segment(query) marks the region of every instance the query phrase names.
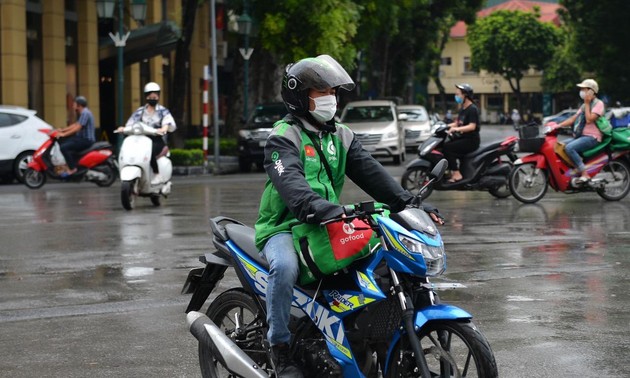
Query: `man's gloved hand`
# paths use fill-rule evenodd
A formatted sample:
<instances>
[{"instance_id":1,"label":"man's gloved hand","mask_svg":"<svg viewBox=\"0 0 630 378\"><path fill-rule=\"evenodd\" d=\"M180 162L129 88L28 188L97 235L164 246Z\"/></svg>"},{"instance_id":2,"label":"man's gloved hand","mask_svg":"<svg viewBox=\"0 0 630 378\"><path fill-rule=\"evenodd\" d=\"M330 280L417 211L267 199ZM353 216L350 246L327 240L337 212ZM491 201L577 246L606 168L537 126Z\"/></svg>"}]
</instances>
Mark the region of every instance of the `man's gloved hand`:
<instances>
[{"instance_id":1,"label":"man's gloved hand","mask_svg":"<svg viewBox=\"0 0 630 378\"><path fill-rule=\"evenodd\" d=\"M433 221L443 226L445 219L439 212L437 208L432 205L425 203L425 204L421 205L425 212L429 214Z\"/></svg>"}]
</instances>

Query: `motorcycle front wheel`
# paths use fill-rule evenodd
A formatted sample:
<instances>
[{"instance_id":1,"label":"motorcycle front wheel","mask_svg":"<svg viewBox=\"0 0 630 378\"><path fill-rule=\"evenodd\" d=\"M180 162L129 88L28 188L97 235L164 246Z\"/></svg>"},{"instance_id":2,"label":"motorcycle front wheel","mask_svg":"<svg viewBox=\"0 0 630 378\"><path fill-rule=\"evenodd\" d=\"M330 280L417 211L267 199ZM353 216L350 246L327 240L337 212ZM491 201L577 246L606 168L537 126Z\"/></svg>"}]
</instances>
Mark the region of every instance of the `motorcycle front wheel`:
<instances>
[{"instance_id":1,"label":"motorcycle front wheel","mask_svg":"<svg viewBox=\"0 0 630 378\"><path fill-rule=\"evenodd\" d=\"M251 296L240 289L231 289L220 294L208 307L206 314L225 334L232 338L239 347L246 352L251 359L257 363L259 367L268 372L271 365L268 360L267 353L262 342L266 335L266 327L263 320L257 315L261 313L258 309L254 300ZM212 354L212 350L200 342L198 350L202 377L209 378L237 377L225 368ZM237 318L240 328L236 330ZM231 336L236 334L236 339Z\"/></svg>"},{"instance_id":2,"label":"motorcycle front wheel","mask_svg":"<svg viewBox=\"0 0 630 378\"><path fill-rule=\"evenodd\" d=\"M137 180L132 180L130 181L123 181L121 184L121 200L123 208L127 210L132 210L135 205L135 201L137 194Z\"/></svg>"},{"instance_id":3,"label":"motorcycle front wheel","mask_svg":"<svg viewBox=\"0 0 630 378\"><path fill-rule=\"evenodd\" d=\"M616 160L609 161L603 168L601 172L596 175L593 180L601 178L606 182L604 186L597 190L598 195L604 199L610 201L618 201L624 198L630 190L630 170L624 162Z\"/></svg>"},{"instance_id":4,"label":"motorcycle front wheel","mask_svg":"<svg viewBox=\"0 0 630 378\"><path fill-rule=\"evenodd\" d=\"M402 187L410 192L415 195L418 195L421 189L429 179L428 177L429 171L427 168L421 167L414 167L406 170L403 174L401 179L401 183ZM422 194L422 198L423 200L429 197L433 190L432 185L427 187Z\"/></svg>"},{"instance_id":5,"label":"motorcycle front wheel","mask_svg":"<svg viewBox=\"0 0 630 378\"><path fill-rule=\"evenodd\" d=\"M514 167L510 173L509 180L509 187L512 194L516 199L524 203L534 203L543 198L546 193L548 184L548 179L545 170L536 168L535 164L523 164Z\"/></svg>"},{"instance_id":6,"label":"motorcycle front wheel","mask_svg":"<svg viewBox=\"0 0 630 378\"><path fill-rule=\"evenodd\" d=\"M454 321L431 321L417 333L432 377L478 377L489 378L498 377L498 370L493 353L486 339L471 321L462 322ZM407 337L403 336L391 353L393 357L389 362L386 377L391 378L418 377L414 355Z\"/></svg>"},{"instance_id":7,"label":"motorcycle front wheel","mask_svg":"<svg viewBox=\"0 0 630 378\"><path fill-rule=\"evenodd\" d=\"M38 189L42 187L45 183L47 179L46 173L42 171L38 171L32 168L27 168L25 172L23 177L24 183L28 188L33 189Z\"/></svg>"}]
</instances>

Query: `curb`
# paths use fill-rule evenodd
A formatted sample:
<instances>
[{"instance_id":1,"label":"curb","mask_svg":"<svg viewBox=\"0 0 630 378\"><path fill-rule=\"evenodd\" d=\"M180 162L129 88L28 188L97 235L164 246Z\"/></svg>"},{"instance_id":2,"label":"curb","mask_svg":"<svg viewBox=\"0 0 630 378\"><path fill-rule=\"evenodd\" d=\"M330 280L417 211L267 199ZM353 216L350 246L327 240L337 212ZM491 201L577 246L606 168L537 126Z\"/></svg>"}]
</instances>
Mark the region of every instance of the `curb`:
<instances>
[{"instance_id":1,"label":"curb","mask_svg":"<svg viewBox=\"0 0 630 378\"><path fill-rule=\"evenodd\" d=\"M193 166L173 166L173 175L176 176L201 175L208 174L215 174L214 161L214 157L209 154L205 165ZM238 157L232 156L219 156L219 170L218 174L231 174L239 172Z\"/></svg>"}]
</instances>

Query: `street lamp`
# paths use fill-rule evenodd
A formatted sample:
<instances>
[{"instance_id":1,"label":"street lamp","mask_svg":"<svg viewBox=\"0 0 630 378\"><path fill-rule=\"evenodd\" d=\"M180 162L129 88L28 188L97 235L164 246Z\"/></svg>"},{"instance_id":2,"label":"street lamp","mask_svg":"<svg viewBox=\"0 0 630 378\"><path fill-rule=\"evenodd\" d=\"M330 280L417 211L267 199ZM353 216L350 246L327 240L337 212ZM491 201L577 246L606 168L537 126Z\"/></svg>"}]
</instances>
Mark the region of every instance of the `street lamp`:
<instances>
[{"instance_id":1,"label":"street lamp","mask_svg":"<svg viewBox=\"0 0 630 378\"><path fill-rule=\"evenodd\" d=\"M117 49L118 92L117 98L118 116L117 126L122 126L124 121L123 116L124 79L123 62L123 55L125 45L130 33L123 34L124 32L123 18L124 14L124 0L96 0L98 18L113 19L114 11L117 5L118 11L118 31L115 35L110 32L109 35ZM131 0L131 15L136 21L140 22L144 21L146 14L146 0ZM119 151L123 138L121 134L118 134L117 143L117 151Z\"/></svg>"},{"instance_id":2,"label":"street lamp","mask_svg":"<svg viewBox=\"0 0 630 378\"><path fill-rule=\"evenodd\" d=\"M248 90L249 68L249 60L253 52L253 48L249 48L249 36L251 32L252 19L248 14L248 5L246 1L243 14L237 19L239 34L244 35L244 48L240 48L239 50L245 62L244 65L244 107L243 116L246 121L248 118Z\"/></svg>"}]
</instances>

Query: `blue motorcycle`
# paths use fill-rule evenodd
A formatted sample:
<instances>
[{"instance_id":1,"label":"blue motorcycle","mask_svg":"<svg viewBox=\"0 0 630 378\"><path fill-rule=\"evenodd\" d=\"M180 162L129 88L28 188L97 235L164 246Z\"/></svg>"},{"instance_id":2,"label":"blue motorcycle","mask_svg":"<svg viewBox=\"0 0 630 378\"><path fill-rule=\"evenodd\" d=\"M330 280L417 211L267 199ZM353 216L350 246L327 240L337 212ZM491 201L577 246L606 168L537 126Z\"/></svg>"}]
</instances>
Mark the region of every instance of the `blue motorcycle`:
<instances>
[{"instance_id":1,"label":"blue motorcycle","mask_svg":"<svg viewBox=\"0 0 630 378\"><path fill-rule=\"evenodd\" d=\"M439 276L446 268L444 245L439 232L427 213L420 208L411 208L387 216L372 201L355 204L353 215L324 222L363 220L377 233L380 241L371 254L356 261L347 268L307 286L294 287L290 328L294 336L290 345L292 357L307 377L498 377L494 355L486 339L472 322L472 315L457 307L440 302L435 290L460 286L456 284L433 284L427 278ZM205 267L192 269L181 293L193 295L186 310L189 329L199 342L199 360L203 377L275 377L270 346L266 339L267 330L265 300L269 265L254 246L254 230L233 219L219 216L210 220L216 251L199 257ZM222 291L209 305L205 314L199 311L229 268L233 269L242 286ZM446 166L446 160L437 164L427 185L443 176Z\"/></svg>"}]
</instances>

